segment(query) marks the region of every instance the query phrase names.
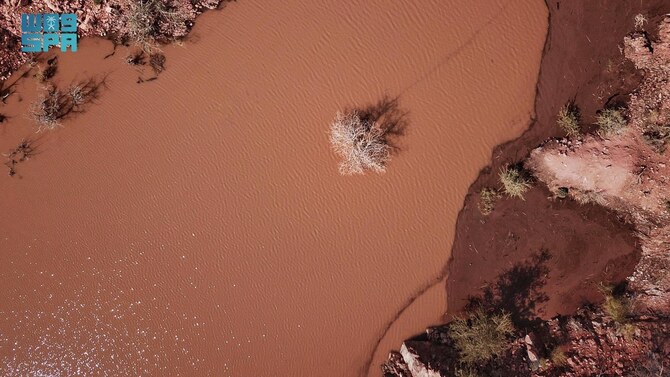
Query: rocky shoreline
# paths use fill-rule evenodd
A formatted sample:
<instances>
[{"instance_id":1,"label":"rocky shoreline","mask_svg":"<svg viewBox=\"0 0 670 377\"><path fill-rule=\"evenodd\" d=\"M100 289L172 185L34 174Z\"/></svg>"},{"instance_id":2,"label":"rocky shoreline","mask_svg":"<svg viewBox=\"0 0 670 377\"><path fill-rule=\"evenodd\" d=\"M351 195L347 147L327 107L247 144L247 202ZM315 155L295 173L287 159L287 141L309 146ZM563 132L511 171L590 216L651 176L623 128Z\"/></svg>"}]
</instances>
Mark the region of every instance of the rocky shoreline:
<instances>
[{"instance_id":1,"label":"rocky shoreline","mask_svg":"<svg viewBox=\"0 0 670 377\"><path fill-rule=\"evenodd\" d=\"M663 18L670 10L670 5L659 0L630 3L546 1L550 13L549 28L537 88L535 121L521 137L494 149L492 162L472 185L459 216L447 283L449 310L447 319L460 318L467 326L474 327L473 308L482 307L489 313L509 313L516 331L508 337L505 351L487 360L474 363L463 362L463 352L456 343L451 322L405 342L399 352L392 352L383 368L385 376L451 376L455 375L518 376L669 375L670 348L667 267L670 257L668 250L668 211L666 163L670 162L665 151L665 126L667 71L668 21ZM512 165L528 173L529 189L523 194L525 200L501 197L489 206L490 214L480 212L480 192L500 192L499 171ZM628 124L627 131L606 136L598 126L606 109L623 113ZM581 136L565 139L566 132L557 125L557 113L573 105ZM624 172L620 177L612 173L616 168ZM626 151L635 158L627 158L622 151Z\"/></svg>"}]
</instances>

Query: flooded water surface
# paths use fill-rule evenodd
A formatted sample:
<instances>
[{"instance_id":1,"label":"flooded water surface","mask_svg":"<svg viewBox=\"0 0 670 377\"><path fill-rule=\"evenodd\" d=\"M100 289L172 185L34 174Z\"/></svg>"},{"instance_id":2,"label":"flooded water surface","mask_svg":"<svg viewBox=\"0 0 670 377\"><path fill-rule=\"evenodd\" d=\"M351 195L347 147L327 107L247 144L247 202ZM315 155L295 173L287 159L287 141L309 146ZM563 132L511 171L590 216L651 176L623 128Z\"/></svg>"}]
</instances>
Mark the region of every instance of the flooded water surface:
<instances>
[{"instance_id":1,"label":"flooded water surface","mask_svg":"<svg viewBox=\"0 0 670 377\"><path fill-rule=\"evenodd\" d=\"M60 54L56 83L106 74L106 86L97 102L53 132L36 134L25 112L38 91L35 79L22 80L1 111L11 118L0 126L0 148L7 151L25 137L37 138L39 155L19 166L17 177L0 176L0 375L15 376L365 376L366 365L383 330L406 301L441 272L449 257L456 217L469 184L489 159L492 147L521 133L531 117L534 91L546 29L546 8L541 0L473 2L426 0L413 2L300 0L282 1L243 0L200 17L189 41L180 46L166 46L167 70L154 81L136 84L138 76L151 77L122 63L125 48L104 59L112 50L111 42L91 39L81 40L78 53ZM376 102L384 95L397 96L411 123L385 175L341 176L328 142L328 125L339 109ZM402 315L382 340L369 375L380 376L379 363L401 340L438 321L445 308L444 288L430 290Z\"/></svg>"}]
</instances>

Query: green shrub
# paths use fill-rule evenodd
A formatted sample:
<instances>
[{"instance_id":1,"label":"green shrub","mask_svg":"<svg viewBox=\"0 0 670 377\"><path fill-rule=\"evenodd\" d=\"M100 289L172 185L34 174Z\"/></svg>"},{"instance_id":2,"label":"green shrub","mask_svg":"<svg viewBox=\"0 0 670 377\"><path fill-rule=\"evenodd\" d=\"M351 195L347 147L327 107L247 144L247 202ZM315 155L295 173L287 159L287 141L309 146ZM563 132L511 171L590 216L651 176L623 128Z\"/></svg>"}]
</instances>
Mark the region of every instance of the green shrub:
<instances>
[{"instance_id":1,"label":"green shrub","mask_svg":"<svg viewBox=\"0 0 670 377\"><path fill-rule=\"evenodd\" d=\"M572 137L580 135L579 115L577 110L575 106L571 104L568 104L562 107L557 116L557 123L560 128L567 134L565 135Z\"/></svg>"},{"instance_id":2,"label":"green shrub","mask_svg":"<svg viewBox=\"0 0 670 377\"><path fill-rule=\"evenodd\" d=\"M501 356L508 346L507 336L513 333L514 329L509 314L488 315L482 309L479 309L470 314L468 318L457 318L451 324L449 332L451 337L454 341L456 346L460 351L462 360L468 363L472 363L489 360L493 356Z\"/></svg>"},{"instance_id":3,"label":"green shrub","mask_svg":"<svg viewBox=\"0 0 670 377\"><path fill-rule=\"evenodd\" d=\"M625 129L627 122L623 115L621 111L617 109L603 109L597 117L596 123L599 127L599 133L604 137L616 135L622 132L623 129Z\"/></svg>"},{"instance_id":4,"label":"green shrub","mask_svg":"<svg viewBox=\"0 0 670 377\"><path fill-rule=\"evenodd\" d=\"M499 179L507 196L524 199L523 194L527 191L530 186L528 179L524 177L523 171L517 167L511 167L509 166L502 169L499 174Z\"/></svg>"},{"instance_id":5,"label":"green shrub","mask_svg":"<svg viewBox=\"0 0 670 377\"><path fill-rule=\"evenodd\" d=\"M486 216L490 214L495 208L495 202L501 197L497 190L488 187L482 189L479 193L479 209L482 215Z\"/></svg>"}]
</instances>

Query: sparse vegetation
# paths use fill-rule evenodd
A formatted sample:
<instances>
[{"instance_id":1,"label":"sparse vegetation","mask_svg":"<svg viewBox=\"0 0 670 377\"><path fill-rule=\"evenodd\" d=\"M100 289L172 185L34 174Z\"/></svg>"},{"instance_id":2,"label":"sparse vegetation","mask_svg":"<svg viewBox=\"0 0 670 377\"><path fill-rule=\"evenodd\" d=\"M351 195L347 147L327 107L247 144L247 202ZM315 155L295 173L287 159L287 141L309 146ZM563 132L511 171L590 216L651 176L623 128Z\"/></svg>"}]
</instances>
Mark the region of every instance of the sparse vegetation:
<instances>
[{"instance_id":1,"label":"sparse vegetation","mask_svg":"<svg viewBox=\"0 0 670 377\"><path fill-rule=\"evenodd\" d=\"M560 128L565 132L567 136L572 137L578 136L580 133L579 118L579 114L578 110L574 104L570 103L562 107L557 116L557 123Z\"/></svg>"},{"instance_id":2,"label":"sparse vegetation","mask_svg":"<svg viewBox=\"0 0 670 377\"><path fill-rule=\"evenodd\" d=\"M482 189L479 193L479 209L482 215L486 216L490 214L495 208L495 203L501 196L498 191L492 188L487 187Z\"/></svg>"},{"instance_id":3,"label":"sparse vegetation","mask_svg":"<svg viewBox=\"0 0 670 377\"><path fill-rule=\"evenodd\" d=\"M466 318L457 318L451 323L450 330L450 336L454 340L456 347L460 350L462 360L468 363L474 363L488 360L494 356L499 356L508 348L507 337L515 331L511 320L509 314L496 314L490 315L486 313L481 309L477 309Z\"/></svg>"},{"instance_id":4,"label":"sparse vegetation","mask_svg":"<svg viewBox=\"0 0 670 377\"><path fill-rule=\"evenodd\" d=\"M383 173L390 158L391 147L385 138L384 133L378 123L363 120L357 111L344 114L338 112L335 119L331 125L330 134L330 139L333 149L342 159L339 168L341 174L362 174L369 170L379 173Z\"/></svg>"},{"instance_id":5,"label":"sparse vegetation","mask_svg":"<svg viewBox=\"0 0 670 377\"><path fill-rule=\"evenodd\" d=\"M599 127L599 132L603 137L607 137L619 134L626 128L627 122L623 115L621 110L617 109L603 109L597 117L596 123Z\"/></svg>"},{"instance_id":6,"label":"sparse vegetation","mask_svg":"<svg viewBox=\"0 0 670 377\"><path fill-rule=\"evenodd\" d=\"M36 154L36 150L34 145L34 141L30 139L23 139L16 148L12 149L6 154L4 154L6 160L4 164L8 169L8 174L11 178L17 174L17 165L21 163L26 161Z\"/></svg>"},{"instance_id":7,"label":"sparse vegetation","mask_svg":"<svg viewBox=\"0 0 670 377\"><path fill-rule=\"evenodd\" d=\"M176 36L185 35L187 31L186 22L187 18L185 14L176 8L170 8L167 2L159 0L135 0L130 2L130 6L126 18L126 22L129 38L147 52L152 52L157 42L168 42L174 40Z\"/></svg>"},{"instance_id":8,"label":"sparse vegetation","mask_svg":"<svg viewBox=\"0 0 670 377\"><path fill-rule=\"evenodd\" d=\"M507 196L524 199L523 194L531 187L529 180L525 177L525 173L519 166L508 166L500 170L499 179Z\"/></svg>"}]
</instances>

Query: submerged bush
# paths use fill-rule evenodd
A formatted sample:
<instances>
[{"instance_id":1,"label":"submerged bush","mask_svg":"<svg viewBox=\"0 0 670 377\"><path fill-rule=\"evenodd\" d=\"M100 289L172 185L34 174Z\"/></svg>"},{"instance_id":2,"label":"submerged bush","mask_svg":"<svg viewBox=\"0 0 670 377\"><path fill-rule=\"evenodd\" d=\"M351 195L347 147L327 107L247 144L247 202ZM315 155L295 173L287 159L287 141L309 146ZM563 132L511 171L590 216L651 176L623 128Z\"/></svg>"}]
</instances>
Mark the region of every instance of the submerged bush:
<instances>
[{"instance_id":1,"label":"submerged bush","mask_svg":"<svg viewBox=\"0 0 670 377\"><path fill-rule=\"evenodd\" d=\"M509 166L502 169L499 174L499 179L507 196L524 199L523 194L527 191L530 186L528 179L524 176L523 172L519 167L513 166Z\"/></svg>"},{"instance_id":2,"label":"submerged bush","mask_svg":"<svg viewBox=\"0 0 670 377\"><path fill-rule=\"evenodd\" d=\"M500 314L488 315L482 309L478 309L465 318L460 318L456 319L451 323L449 332L451 337L454 341L456 346L460 351L462 360L468 363L472 363L489 360L492 356L500 356L508 347L507 336L512 334L514 330L509 314Z\"/></svg>"},{"instance_id":3,"label":"submerged bush","mask_svg":"<svg viewBox=\"0 0 670 377\"><path fill-rule=\"evenodd\" d=\"M40 95L37 100L31 106L29 111L31 119L38 125L38 131L47 129L49 130L54 129L60 126L60 119L67 114L69 105L68 97L54 86L48 86L43 94Z\"/></svg>"},{"instance_id":4,"label":"submerged bush","mask_svg":"<svg viewBox=\"0 0 670 377\"><path fill-rule=\"evenodd\" d=\"M72 112L78 112L83 110L84 105L92 101L98 97L101 86L104 85L104 80L98 81L94 79L88 79L71 85L64 90L62 90L53 85L47 86L44 91L35 102L31 104L29 111L30 118L35 122L38 127L38 131L51 130L61 126L61 120Z\"/></svg>"},{"instance_id":5,"label":"submerged bush","mask_svg":"<svg viewBox=\"0 0 670 377\"><path fill-rule=\"evenodd\" d=\"M330 141L333 149L342 159L339 166L340 173L345 175L354 174L362 174L369 170L379 173L384 173L391 154L391 147L386 139L384 131L377 122L366 121L361 118L358 112L354 111L344 114L338 112L330 128Z\"/></svg>"},{"instance_id":6,"label":"submerged bush","mask_svg":"<svg viewBox=\"0 0 670 377\"><path fill-rule=\"evenodd\" d=\"M565 135L572 137L580 135L579 116L578 111L575 106L571 104L568 104L562 107L557 116L557 123L560 128L567 134Z\"/></svg>"},{"instance_id":7,"label":"submerged bush","mask_svg":"<svg viewBox=\"0 0 670 377\"><path fill-rule=\"evenodd\" d=\"M626 128L627 122L623 115L621 111L617 109L603 109L597 117L596 123L599 127L599 133L604 137L616 135L620 133Z\"/></svg>"},{"instance_id":8,"label":"submerged bush","mask_svg":"<svg viewBox=\"0 0 670 377\"><path fill-rule=\"evenodd\" d=\"M500 198L500 194L494 189L486 187L482 189L479 193L479 209L483 216L489 215L495 208L496 201Z\"/></svg>"}]
</instances>

